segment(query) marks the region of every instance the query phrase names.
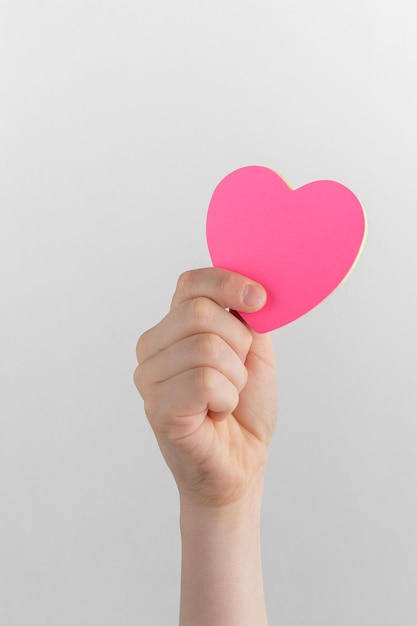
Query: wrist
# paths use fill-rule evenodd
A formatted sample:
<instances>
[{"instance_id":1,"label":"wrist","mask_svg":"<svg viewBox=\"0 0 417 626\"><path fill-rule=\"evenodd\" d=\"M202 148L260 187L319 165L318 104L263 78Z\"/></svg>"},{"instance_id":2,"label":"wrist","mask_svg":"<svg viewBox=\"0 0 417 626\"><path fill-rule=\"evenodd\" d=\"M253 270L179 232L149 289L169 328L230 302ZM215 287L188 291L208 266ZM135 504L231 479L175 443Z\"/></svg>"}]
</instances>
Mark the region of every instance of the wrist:
<instances>
[{"instance_id":1,"label":"wrist","mask_svg":"<svg viewBox=\"0 0 417 626\"><path fill-rule=\"evenodd\" d=\"M260 529L260 521L262 494L262 483L236 502L219 507L212 507L191 502L183 496L180 505L181 516L180 521L182 545L181 604L180 619L181 626L193 626L198 623L202 626L267 626L267 621L262 576Z\"/></svg>"},{"instance_id":2,"label":"wrist","mask_svg":"<svg viewBox=\"0 0 417 626\"><path fill-rule=\"evenodd\" d=\"M190 532L194 527L200 531L209 534L234 532L248 528L255 529L259 529L261 513L263 486L263 476L255 482L255 485L236 501L219 506L211 506L200 502L196 502L180 492L180 522L181 532Z\"/></svg>"}]
</instances>

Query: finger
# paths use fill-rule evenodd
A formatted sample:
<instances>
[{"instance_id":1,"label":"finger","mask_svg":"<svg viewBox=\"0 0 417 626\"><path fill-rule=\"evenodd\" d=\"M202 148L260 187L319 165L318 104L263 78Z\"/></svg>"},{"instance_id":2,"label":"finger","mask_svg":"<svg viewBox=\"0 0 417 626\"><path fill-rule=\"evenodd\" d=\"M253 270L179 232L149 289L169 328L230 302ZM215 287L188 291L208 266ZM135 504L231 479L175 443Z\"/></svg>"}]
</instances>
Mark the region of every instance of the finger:
<instances>
[{"instance_id":1,"label":"finger","mask_svg":"<svg viewBox=\"0 0 417 626\"><path fill-rule=\"evenodd\" d=\"M172 440L184 437L195 431L211 411L217 414L227 414L232 412L238 404L239 396L237 389L224 375L214 369L206 367L200 367L192 370L188 370L168 380L154 385L148 392L145 404L146 413L153 428L157 434L168 436Z\"/></svg>"},{"instance_id":2,"label":"finger","mask_svg":"<svg viewBox=\"0 0 417 626\"><path fill-rule=\"evenodd\" d=\"M171 309L183 302L202 296L211 299L223 307L248 312L256 311L263 307L266 301L266 293L263 287L256 282L239 274L218 268L205 268L185 272L179 277L176 290L171 305Z\"/></svg>"},{"instance_id":3,"label":"finger","mask_svg":"<svg viewBox=\"0 0 417 626\"><path fill-rule=\"evenodd\" d=\"M247 381L247 370L237 355L225 341L217 335L212 333L204 333L188 337L151 356L139 365L136 376L139 385L144 389L154 383L160 383L172 378L185 371L195 369L199 367L209 367L222 373L240 392L244 387Z\"/></svg>"},{"instance_id":4,"label":"finger","mask_svg":"<svg viewBox=\"0 0 417 626\"><path fill-rule=\"evenodd\" d=\"M250 327L237 311L231 310L230 313L235 317L241 321L241 322L251 333L252 340L251 345L251 354L275 368L275 353L272 341L272 337L271 333L265 333L259 334L254 331Z\"/></svg>"},{"instance_id":5,"label":"finger","mask_svg":"<svg viewBox=\"0 0 417 626\"><path fill-rule=\"evenodd\" d=\"M139 338L136 349L138 363L142 362L154 354L163 350L189 336L205 333L218 334L236 353L243 363L252 344L252 333L245 325L223 308L208 298L198 297L179 304L155 326L146 332Z\"/></svg>"}]
</instances>

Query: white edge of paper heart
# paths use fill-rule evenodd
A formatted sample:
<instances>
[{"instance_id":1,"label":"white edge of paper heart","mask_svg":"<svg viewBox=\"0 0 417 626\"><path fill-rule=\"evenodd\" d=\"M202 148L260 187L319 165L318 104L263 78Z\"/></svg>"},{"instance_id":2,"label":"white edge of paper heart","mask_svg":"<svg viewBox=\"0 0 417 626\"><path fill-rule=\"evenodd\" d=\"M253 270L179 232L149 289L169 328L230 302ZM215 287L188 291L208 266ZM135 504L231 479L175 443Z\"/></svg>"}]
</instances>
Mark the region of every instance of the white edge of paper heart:
<instances>
[{"instance_id":1,"label":"white edge of paper heart","mask_svg":"<svg viewBox=\"0 0 417 626\"><path fill-rule=\"evenodd\" d=\"M359 202L364 218L364 231L362 241L360 247L356 256L349 270L338 286L342 285L347 279L353 271L363 251L366 242L368 230L368 222L366 213L362 205L359 200Z\"/></svg>"}]
</instances>

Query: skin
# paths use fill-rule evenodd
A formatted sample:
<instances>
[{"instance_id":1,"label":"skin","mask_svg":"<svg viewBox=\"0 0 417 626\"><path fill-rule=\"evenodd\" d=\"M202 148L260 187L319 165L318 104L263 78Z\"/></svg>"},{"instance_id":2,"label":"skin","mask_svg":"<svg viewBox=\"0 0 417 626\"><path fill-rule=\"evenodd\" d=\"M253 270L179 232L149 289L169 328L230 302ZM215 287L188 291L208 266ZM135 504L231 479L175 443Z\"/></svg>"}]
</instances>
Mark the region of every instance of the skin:
<instances>
[{"instance_id":1,"label":"skin","mask_svg":"<svg viewBox=\"0 0 417 626\"><path fill-rule=\"evenodd\" d=\"M182 568L180 626L265 625L267 621L263 592L259 526L263 483L269 444L276 425L278 404L274 351L270 336L256 334L233 312L237 310L248 312L259 310L265 304L266 294L261 286L240 275L215 268L188 271L180 276L169 312L160 322L140 337L137 346L138 365L134 375L135 383L144 400L145 410L163 455L176 480L180 498L182 549Z\"/></svg>"}]
</instances>

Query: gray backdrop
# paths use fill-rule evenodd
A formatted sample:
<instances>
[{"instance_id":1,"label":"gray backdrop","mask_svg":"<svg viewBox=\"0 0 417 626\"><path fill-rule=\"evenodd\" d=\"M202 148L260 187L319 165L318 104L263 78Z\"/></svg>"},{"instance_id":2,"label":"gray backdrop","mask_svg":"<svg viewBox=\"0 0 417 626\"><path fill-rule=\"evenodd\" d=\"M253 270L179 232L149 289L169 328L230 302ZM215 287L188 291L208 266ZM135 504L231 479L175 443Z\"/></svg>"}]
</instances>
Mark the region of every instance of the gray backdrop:
<instances>
[{"instance_id":1,"label":"gray backdrop","mask_svg":"<svg viewBox=\"0 0 417 626\"><path fill-rule=\"evenodd\" d=\"M280 421L271 450L263 512L264 570L270 625L413 626L417 623L417 489L415 217L417 12L414 0L294 0L284 3L265 0L156 1L146 0L0 0L0 381L0 624L6 626L165 626L177 624L180 552L177 497L174 482L162 459L132 381L137 337L166 313L179 272L210 264L205 239L205 212L214 187L229 171L251 163L278 169L295 188L314 179L331 178L349 186L363 202L369 221L368 243L354 273L326 302L302 319L274 333L281 393Z\"/></svg>"}]
</instances>

